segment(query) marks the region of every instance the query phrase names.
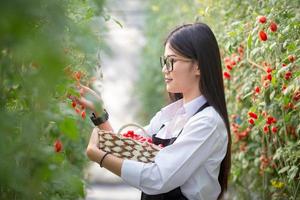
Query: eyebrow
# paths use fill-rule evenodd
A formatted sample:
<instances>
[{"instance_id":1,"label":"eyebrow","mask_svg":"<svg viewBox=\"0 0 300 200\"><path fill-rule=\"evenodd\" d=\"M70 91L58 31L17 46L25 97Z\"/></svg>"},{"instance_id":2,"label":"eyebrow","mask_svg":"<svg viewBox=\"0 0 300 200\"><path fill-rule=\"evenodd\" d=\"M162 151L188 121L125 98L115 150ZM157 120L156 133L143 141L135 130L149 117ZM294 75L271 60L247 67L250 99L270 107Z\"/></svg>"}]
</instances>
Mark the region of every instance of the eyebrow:
<instances>
[{"instance_id":1,"label":"eyebrow","mask_svg":"<svg viewBox=\"0 0 300 200\"><path fill-rule=\"evenodd\" d=\"M170 55L165 56L166 58L171 57L178 57L178 56L174 54L170 54Z\"/></svg>"}]
</instances>

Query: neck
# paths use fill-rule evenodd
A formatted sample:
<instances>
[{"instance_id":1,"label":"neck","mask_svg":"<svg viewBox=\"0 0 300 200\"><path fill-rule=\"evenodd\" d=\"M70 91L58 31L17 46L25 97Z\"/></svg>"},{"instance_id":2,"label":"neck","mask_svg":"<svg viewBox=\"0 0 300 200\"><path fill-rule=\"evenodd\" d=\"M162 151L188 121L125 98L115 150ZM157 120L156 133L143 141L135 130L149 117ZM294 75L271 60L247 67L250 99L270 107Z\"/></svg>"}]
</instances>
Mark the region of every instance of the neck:
<instances>
[{"instance_id":1,"label":"neck","mask_svg":"<svg viewBox=\"0 0 300 200\"><path fill-rule=\"evenodd\" d=\"M183 103L185 104L202 95L200 91L197 89L197 90L185 93L183 93Z\"/></svg>"}]
</instances>

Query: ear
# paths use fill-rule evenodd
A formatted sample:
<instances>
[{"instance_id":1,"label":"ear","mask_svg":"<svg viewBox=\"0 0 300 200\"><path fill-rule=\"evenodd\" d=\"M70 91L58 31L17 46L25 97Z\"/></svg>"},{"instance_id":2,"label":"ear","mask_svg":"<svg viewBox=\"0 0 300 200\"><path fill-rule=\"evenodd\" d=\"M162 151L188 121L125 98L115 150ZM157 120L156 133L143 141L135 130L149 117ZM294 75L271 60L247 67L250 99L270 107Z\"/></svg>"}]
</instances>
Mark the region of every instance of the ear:
<instances>
[{"instance_id":1,"label":"ear","mask_svg":"<svg viewBox=\"0 0 300 200\"><path fill-rule=\"evenodd\" d=\"M199 67L197 63L195 63L194 62L193 67L195 74L196 75L200 76L200 71Z\"/></svg>"}]
</instances>

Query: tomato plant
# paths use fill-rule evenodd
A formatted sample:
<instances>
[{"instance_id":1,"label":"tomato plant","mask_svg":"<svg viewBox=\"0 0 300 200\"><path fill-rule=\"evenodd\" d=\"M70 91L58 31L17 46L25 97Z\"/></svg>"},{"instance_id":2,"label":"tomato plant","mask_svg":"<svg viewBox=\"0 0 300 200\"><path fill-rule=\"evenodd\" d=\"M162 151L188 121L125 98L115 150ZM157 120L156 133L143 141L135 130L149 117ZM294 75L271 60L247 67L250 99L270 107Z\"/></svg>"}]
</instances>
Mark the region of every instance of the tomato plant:
<instances>
[{"instance_id":1,"label":"tomato plant","mask_svg":"<svg viewBox=\"0 0 300 200\"><path fill-rule=\"evenodd\" d=\"M83 175L83 169L87 162L85 150L91 127L87 119L85 110L67 97L69 94L79 95L75 87L78 80L86 81L84 73L91 75L96 62L97 49L102 48L103 44L99 43L99 38L91 30L90 26L93 20L93 16L101 15L103 1L81 1L77 0L71 1L22 1L13 0L1 3L0 12L0 106L1 113L0 120L0 199L83 199L85 194ZM80 108L80 114L76 114L75 107ZM67 72L74 72L75 77Z\"/></svg>"},{"instance_id":2,"label":"tomato plant","mask_svg":"<svg viewBox=\"0 0 300 200\"><path fill-rule=\"evenodd\" d=\"M141 68L141 99L147 102L142 108L152 105L152 109L165 104L152 99L155 94L162 97L165 92L164 83L156 77L162 77L157 60L162 53L163 47L163 39L171 29L182 23L197 21L205 22L213 29L218 41L223 62L223 73L228 110L230 117L233 142L232 151L232 163L229 199L299 199L300 179L300 150L299 146L300 128L300 77L299 62L300 44L299 1L284 1L280 0L258 1L235 1L231 0L225 1L174 1L173 5L159 0L149 3L150 14L147 23L151 25L147 33L152 40L145 48L145 69ZM159 90L152 87L154 79L160 85ZM153 78L147 83L148 75ZM160 51L153 50L160 46ZM162 30L160 33L151 30ZM146 90L152 95L147 96Z\"/></svg>"}]
</instances>

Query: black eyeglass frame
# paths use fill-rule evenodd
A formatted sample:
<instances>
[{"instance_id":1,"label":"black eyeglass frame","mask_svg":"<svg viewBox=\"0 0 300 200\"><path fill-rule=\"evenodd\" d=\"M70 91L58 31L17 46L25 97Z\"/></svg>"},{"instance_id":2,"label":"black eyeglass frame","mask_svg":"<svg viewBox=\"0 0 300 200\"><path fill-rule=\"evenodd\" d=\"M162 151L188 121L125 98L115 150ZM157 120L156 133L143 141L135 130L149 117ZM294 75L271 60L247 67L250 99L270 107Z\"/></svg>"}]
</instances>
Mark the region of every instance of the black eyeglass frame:
<instances>
[{"instance_id":1,"label":"black eyeglass frame","mask_svg":"<svg viewBox=\"0 0 300 200\"><path fill-rule=\"evenodd\" d=\"M174 67L174 63L177 61L189 62L193 62L195 60L191 59L179 58L175 58L170 56L164 57L166 56L160 56L160 61L161 67L162 69L165 65L168 72L169 72L173 71Z\"/></svg>"}]
</instances>

